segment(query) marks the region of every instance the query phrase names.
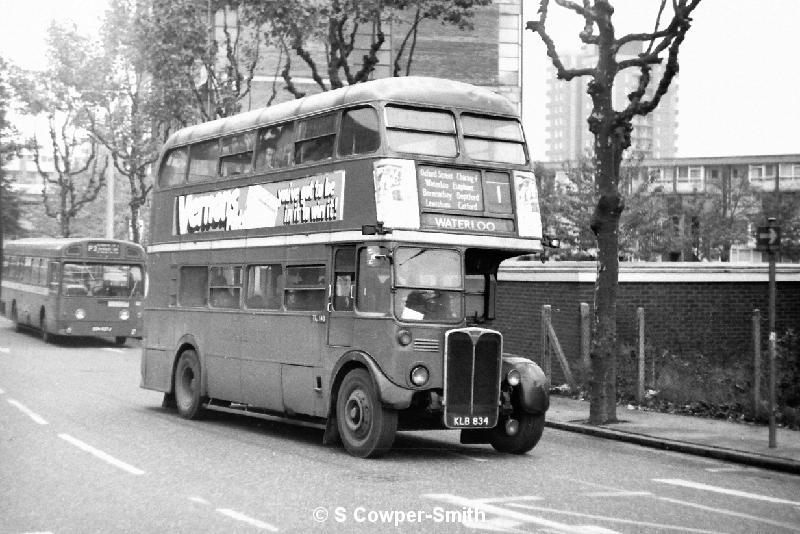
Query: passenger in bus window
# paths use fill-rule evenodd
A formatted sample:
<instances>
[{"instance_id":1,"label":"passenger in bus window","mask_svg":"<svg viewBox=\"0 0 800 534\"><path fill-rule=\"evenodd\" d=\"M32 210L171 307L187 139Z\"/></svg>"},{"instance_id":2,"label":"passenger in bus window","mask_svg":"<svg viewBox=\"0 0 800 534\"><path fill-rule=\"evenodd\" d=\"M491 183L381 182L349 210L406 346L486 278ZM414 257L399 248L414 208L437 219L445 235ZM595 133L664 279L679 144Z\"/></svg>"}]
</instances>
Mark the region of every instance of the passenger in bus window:
<instances>
[{"instance_id":1,"label":"passenger in bus window","mask_svg":"<svg viewBox=\"0 0 800 534\"><path fill-rule=\"evenodd\" d=\"M210 285L210 302L212 307L231 308L238 306L238 302L229 288L220 286L227 286L229 281L223 276L215 271L212 277Z\"/></svg>"}]
</instances>

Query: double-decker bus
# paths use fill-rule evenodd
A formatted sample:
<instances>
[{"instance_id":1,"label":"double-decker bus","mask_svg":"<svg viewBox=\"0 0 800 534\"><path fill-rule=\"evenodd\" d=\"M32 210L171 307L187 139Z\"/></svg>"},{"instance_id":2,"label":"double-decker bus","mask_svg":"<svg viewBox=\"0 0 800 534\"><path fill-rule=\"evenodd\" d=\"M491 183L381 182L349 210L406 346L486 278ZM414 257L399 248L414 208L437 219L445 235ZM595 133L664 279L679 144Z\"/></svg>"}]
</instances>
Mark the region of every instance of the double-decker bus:
<instances>
[{"instance_id":1,"label":"double-decker bus","mask_svg":"<svg viewBox=\"0 0 800 534\"><path fill-rule=\"evenodd\" d=\"M377 456L391 447L397 429L460 428L462 443L490 443L499 451L524 454L540 440L548 404L548 379L531 359L503 353L503 335L492 328L498 267L505 258L542 251L542 234L536 185L518 116L509 101L488 90L448 80L410 77L371 81L182 129L167 140L160 158L152 206L141 386L165 393L163 405L176 407L180 416L192 419L209 408L324 425L323 443L341 442L355 457Z\"/></svg>"},{"instance_id":2,"label":"double-decker bus","mask_svg":"<svg viewBox=\"0 0 800 534\"><path fill-rule=\"evenodd\" d=\"M112 337L117 344L124 344L127 338L141 338L142 330L143 289L145 256L144 249L139 244L118 240L95 238L30 238L5 242L3 261L2 300L0 304L6 316L14 322L17 329L31 327L39 330L44 341L50 341L53 336L83 336Z\"/></svg>"}]
</instances>

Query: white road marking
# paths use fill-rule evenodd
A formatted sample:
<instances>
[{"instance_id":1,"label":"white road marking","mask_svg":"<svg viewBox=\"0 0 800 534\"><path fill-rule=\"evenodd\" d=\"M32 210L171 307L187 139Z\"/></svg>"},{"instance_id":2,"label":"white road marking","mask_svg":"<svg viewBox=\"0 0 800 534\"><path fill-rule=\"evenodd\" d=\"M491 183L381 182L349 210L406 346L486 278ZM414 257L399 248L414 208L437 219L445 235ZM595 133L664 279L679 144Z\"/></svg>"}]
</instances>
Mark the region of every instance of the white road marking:
<instances>
[{"instance_id":1,"label":"white road marking","mask_svg":"<svg viewBox=\"0 0 800 534\"><path fill-rule=\"evenodd\" d=\"M521 522L499 517L495 517L484 521L474 520L462 520L462 525L467 528L478 530L482 532L497 532L524 533L527 532L518 528L524 524Z\"/></svg>"},{"instance_id":2,"label":"white road marking","mask_svg":"<svg viewBox=\"0 0 800 534\"><path fill-rule=\"evenodd\" d=\"M62 439L83 450L108 463L133 475L144 475L144 471L122 461L117 459L110 455L69 435L63 433L58 435Z\"/></svg>"},{"instance_id":3,"label":"white road marking","mask_svg":"<svg viewBox=\"0 0 800 534\"><path fill-rule=\"evenodd\" d=\"M506 518L514 521L533 524L562 533L586 534L597 533L611 533L616 531L609 530L602 527L590 526L574 526L503 508L479 501L450 494L425 494L424 497L475 510L480 510L486 513ZM518 505L523 507L527 505Z\"/></svg>"},{"instance_id":4,"label":"white road marking","mask_svg":"<svg viewBox=\"0 0 800 534\"><path fill-rule=\"evenodd\" d=\"M598 492L589 492L582 494L589 497L623 497L646 496L651 496L653 493L646 491L602 491Z\"/></svg>"},{"instance_id":5,"label":"white road marking","mask_svg":"<svg viewBox=\"0 0 800 534\"><path fill-rule=\"evenodd\" d=\"M517 501L537 501L544 500L544 497L534 496L510 496L508 497L485 498L483 499L474 499L478 502L485 503L498 503L502 504Z\"/></svg>"},{"instance_id":6,"label":"white road marking","mask_svg":"<svg viewBox=\"0 0 800 534\"><path fill-rule=\"evenodd\" d=\"M0 394L5 394L5 392L1 387L0 390Z\"/></svg>"},{"instance_id":7,"label":"white road marking","mask_svg":"<svg viewBox=\"0 0 800 534\"><path fill-rule=\"evenodd\" d=\"M201 497L192 496L194 497L189 497L189 500L193 502L205 505L210 505L209 501Z\"/></svg>"},{"instance_id":8,"label":"white road marking","mask_svg":"<svg viewBox=\"0 0 800 534\"><path fill-rule=\"evenodd\" d=\"M10 352L10 348L4 347L0 347L0 353L7 354L11 353Z\"/></svg>"},{"instance_id":9,"label":"white road marking","mask_svg":"<svg viewBox=\"0 0 800 534\"><path fill-rule=\"evenodd\" d=\"M125 350L121 349L108 347L104 347L102 350L121 354L126 352Z\"/></svg>"},{"instance_id":10,"label":"white road marking","mask_svg":"<svg viewBox=\"0 0 800 534\"><path fill-rule=\"evenodd\" d=\"M14 399L7 399L7 402L12 405L28 416L35 422L41 425L45 425L49 424L46 420L19 402Z\"/></svg>"},{"instance_id":11,"label":"white road marking","mask_svg":"<svg viewBox=\"0 0 800 534\"><path fill-rule=\"evenodd\" d=\"M800 532L800 525L785 523L730 510L715 508L695 503L688 502L670 498L662 497L657 497L658 499L676 504L687 506L707 511L746 519L760 522L786 529L798 532Z\"/></svg>"},{"instance_id":12,"label":"white road marking","mask_svg":"<svg viewBox=\"0 0 800 534\"><path fill-rule=\"evenodd\" d=\"M706 471L715 473L726 472L739 472L747 470L745 469L747 468L739 467L722 467L718 468L705 468Z\"/></svg>"},{"instance_id":13,"label":"white road marking","mask_svg":"<svg viewBox=\"0 0 800 534\"><path fill-rule=\"evenodd\" d=\"M694 482L678 479L652 479L656 482L690 488L724 494L779 504L787 504L795 506L800 506L800 502L777 498L763 495L736 490Z\"/></svg>"},{"instance_id":14,"label":"white road marking","mask_svg":"<svg viewBox=\"0 0 800 534\"><path fill-rule=\"evenodd\" d=\"M216 511L221 514L236 520L243 522L260 529L272 532L278 532L278 528L268 523L252 518L234 510L223 508L217 508Z\"/></svg>"},{"instance_id":15,"label":"white road marking","mask_svg":"<svg viewBox=\"0 0 800 534\"><path fill-rule=\"evenodd\" d=\"M453 455L469 459L473 461L480 462L488 462L488 459L483 458L479 458L471 456L455 451L445 451Z\"/></svg>"},{"instance_id":16,"label":"white road marking","mask_svg":"<svg viewBox=\"0 0 800 534\"><path fill-rule=\"evenodd\" d=\"M544 512L605 521L639 526L640 527L651 527L663 530L673 530L681 532L688 532L702 534L722 534L718 531L712 531L700 529L694 529L686 526L670 525L652 522L645 522L605 516L567 511L549 508L523 504L511 504L508 506L529 510L540 511Z\"/></svg>"}]
</instances>

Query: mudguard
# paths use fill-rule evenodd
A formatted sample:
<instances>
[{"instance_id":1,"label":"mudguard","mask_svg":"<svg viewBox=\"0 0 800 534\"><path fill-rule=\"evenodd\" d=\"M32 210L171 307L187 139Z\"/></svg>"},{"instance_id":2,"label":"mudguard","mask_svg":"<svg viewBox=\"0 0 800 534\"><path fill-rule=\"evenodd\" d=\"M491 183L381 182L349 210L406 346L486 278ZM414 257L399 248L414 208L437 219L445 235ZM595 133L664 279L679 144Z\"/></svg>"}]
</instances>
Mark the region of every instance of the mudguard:
<instances>
[{"instance_id":1,"label":"mudguard","mask_svg":"<svg viewBox=\"0 0 800 534\"><path fill-rule=\"evenodd\" d=\"M508 372L515 368L520 374L521 381L518 387L521 407L525 412L532 414L542 414L549 408L549 394L550 382L540 367L530 359L512 354L504 353L502 360L502 376L504 381Z\"/></svg>"},{"instance_id":2,"label":"mudguard","mask_svg":"<svg viewBox=\"0 0 800 534\"><path fill-rule=\"evenodd\" d=\"M368 369L377 387L379 397L384 404L394 409L398 410L407 409L410 405L414 391L409 389L398 386L389 380L374 360L366 353L359 351L353 351L344 355L337 364L331 376L338 382L344 375L339 376L341 369L351 362L359 362ZM332 394L330 402L335 403L335 399Z\"/></svg>"}]
</instances>

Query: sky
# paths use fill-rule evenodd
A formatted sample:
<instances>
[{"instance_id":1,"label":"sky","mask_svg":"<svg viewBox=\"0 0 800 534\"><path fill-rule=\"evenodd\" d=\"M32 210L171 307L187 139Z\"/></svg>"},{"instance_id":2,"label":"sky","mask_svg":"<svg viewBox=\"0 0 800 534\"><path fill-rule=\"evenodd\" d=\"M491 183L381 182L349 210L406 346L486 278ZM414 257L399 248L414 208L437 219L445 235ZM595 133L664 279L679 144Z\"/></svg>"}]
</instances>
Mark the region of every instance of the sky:
<instances>
[{"instance_id":1,"label":"sky","mask_svg":"<svg viewBox=\"0 0 800 534\"><path fill-rule=\"evenodd\" d=\"M796 27L800 14L800 0L703 0L694 13L694 21L680 52L678 139L678 157L800 153L800 75ZM0 55L26 68L43 68L45 64L45 31L51 19L74 21L82 32L97 32L106 4L106 0L0 0ZM539 37L530 31L523 31L523 120L535 160L543 158L546 76L547 58ZM614 18L617 35L633 32L649 31L654 23L658 0L612 0L616 10ZM578 50L580 43L577 34L582 28L582 19L551 2L548 28L560 51ZM536 18L537 0L524 0L523 22Z\"/></svg>"}]
</instances>

